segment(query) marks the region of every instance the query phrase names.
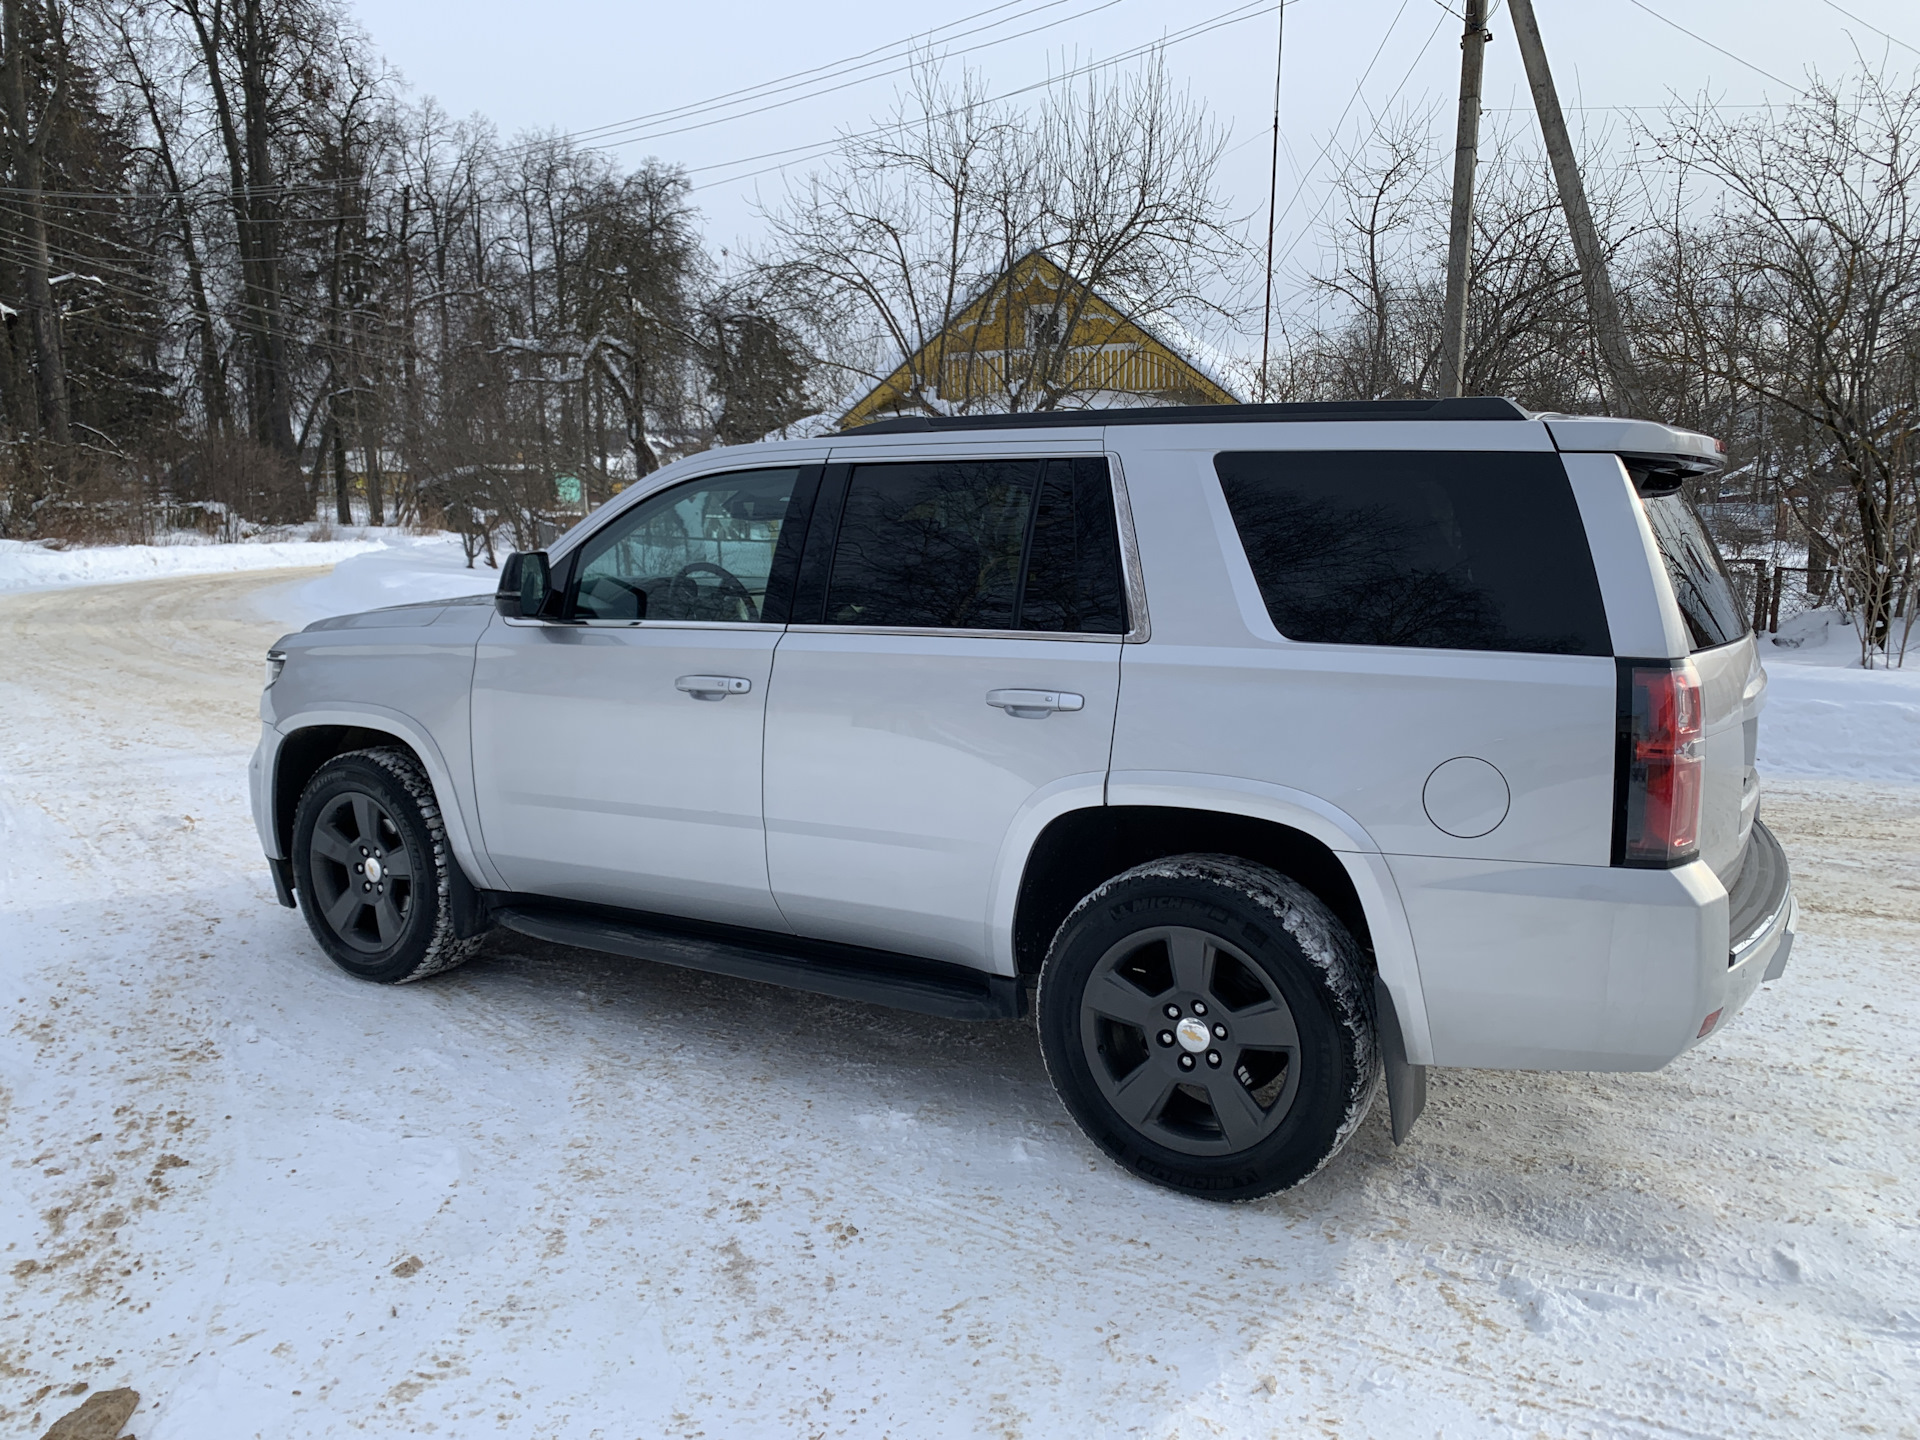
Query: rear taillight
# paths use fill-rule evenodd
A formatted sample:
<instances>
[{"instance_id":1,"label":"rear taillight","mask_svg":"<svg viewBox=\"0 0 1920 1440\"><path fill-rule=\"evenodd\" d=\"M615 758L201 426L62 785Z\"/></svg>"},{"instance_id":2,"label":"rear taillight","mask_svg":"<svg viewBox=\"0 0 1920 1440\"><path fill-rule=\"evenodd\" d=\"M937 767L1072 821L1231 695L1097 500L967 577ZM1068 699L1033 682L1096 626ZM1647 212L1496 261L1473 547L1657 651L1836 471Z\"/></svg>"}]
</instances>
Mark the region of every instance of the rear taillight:
<instances>
[{"instance_id":1,"label":"rear taillight","mask_svg":"<svg viewBox=\"0 0 1920 1440\"><path fill-rule=\"evenodd\" d=\"M1683 864L1697 857L1702 790L1702 708L1699 683L1688 661L1620 661L1613 864L1665 868Z\"/></svg>"}]
</instances>

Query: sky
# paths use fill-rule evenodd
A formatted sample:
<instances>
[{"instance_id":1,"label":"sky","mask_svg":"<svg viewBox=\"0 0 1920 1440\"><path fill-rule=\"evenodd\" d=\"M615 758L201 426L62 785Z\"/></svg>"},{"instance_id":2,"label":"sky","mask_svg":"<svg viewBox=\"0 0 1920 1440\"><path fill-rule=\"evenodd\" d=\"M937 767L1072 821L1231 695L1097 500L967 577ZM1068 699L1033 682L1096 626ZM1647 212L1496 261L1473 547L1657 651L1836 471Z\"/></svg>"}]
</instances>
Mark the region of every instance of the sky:
<instances>
[{"instance_id":1,"label":"sky","mask_svg":"<svg viewBox=\"0 0 1920 1440\"><path fill-rule=\"evenodd\" d=\"M1168 37L1167 66L1232 134L1219 179L1231 207L1263 228L1269 173L1277 24L1274 0L1236 6L1229 0L924 0L906 7L869 0L677 0L584 0L351 0L362 25L417 95L434 95L452 114L485 113L509 136L526 130L590 131L691 106L873 51L872 63L763 98L604 133L614 156L631 163L650 155L688 168L711 245L734 250L757 239L761 207L778 201L788 180L820 165L815 145L888 113L901 82L902 44L943 26L931 48L975 69L1002 95ZM1837 0L1765 0L1536 0L1536 11L1570 123L1625 145L1633 117L1706 92L1727 106L1790 102L1810 71L1837 77L1865 58L1908 72L1920 63L1920 52L1891 43L1871 27L1920 47L1920 17L1907 0ZM1277 250L1286 273L1310 264L1336 154L1362 140L1388 111L1430 108L1448 136L1458 79L1460 19L1438 0L1296 0L1286 8ZM1504 5L1496 1L1484 83L1489 124L1532 120L1523 69Z\"/></svg>"}]
</instances>

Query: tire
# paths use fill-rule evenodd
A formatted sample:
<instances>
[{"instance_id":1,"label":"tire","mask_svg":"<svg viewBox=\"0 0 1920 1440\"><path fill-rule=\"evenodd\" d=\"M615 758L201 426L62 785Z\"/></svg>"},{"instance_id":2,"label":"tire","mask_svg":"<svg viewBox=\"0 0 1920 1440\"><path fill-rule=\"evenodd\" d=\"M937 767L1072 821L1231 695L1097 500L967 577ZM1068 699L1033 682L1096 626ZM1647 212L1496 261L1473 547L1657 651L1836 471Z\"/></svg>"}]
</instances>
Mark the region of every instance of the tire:
<instances>
[{"instance_id":1,"label":"tire","mask_svg":"<svg viewBox=\"0 0 1920 1440\"><path fill-rule=\"evenodd\" d=\"M1359 945L1319 899L1279 873L1233 856L1193 854L1148 862L1109 880L1080 902L1059 928L1042 969L1037 992L1037 1022L1045 1064L1066 1106L1087 1136L1128 1171L1168 1188L1215 1200L1246 1200L1295 1186L1313 1175L1344 1146L1372 1105L1380 1072L1370 977Z\"/></svg>"},{"instance_id":2,"label":"tire","mask_svg":"<svg viewBox=\"0 0 1920 1440\"><path fill-rule=\"evenodd\" d=\"M338 966L355 977L389 985L412 982L457 967L478 950L481 936L456 937L452 901L454 866L440 811L425 772L408 752L381 747L346 753L327 761L309 781L296 807L293 834L295 886L301 909L316 940Z\"/></svg>"}]
</instances>

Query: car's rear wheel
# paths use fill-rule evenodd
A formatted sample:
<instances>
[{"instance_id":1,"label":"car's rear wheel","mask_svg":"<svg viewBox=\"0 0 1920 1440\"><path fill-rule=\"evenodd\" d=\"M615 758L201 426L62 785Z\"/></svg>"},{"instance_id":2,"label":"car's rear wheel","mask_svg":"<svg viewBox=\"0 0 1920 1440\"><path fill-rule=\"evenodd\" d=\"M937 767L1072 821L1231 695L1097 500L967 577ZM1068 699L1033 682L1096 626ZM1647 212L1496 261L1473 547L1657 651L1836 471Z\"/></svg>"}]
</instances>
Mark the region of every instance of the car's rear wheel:
<instances>
[{"instance_id":1,"label":"car's rear wheel","mask_svg":"<svg viewBox=\"0 0 1920 1440\"><path fill-rule=\"evenodd\" d=\"M295 812L293 841L296 891L311 931L332 960L351 975L382 983L405 983L447 970L467 960L478 946L479 938L456 936L452 912L453 860L431 784L417 761L403 750L382 748L350 752L326 762L307 784Z\"/></svg>"},{"instance_id":2,"label":"car's rear wheel","mask_svg":"<svg viewBox=\"0 0 1920 1440\"><path fill-rule=\"evenodd\" d=\"M1232 856L1185 855L1143 864L1104 884L1080 903L1058 931L1040 976L1037 1012L1043 1053L1056 1086L1083 1131L1123 1166L1156 1183L1209 1198L1246 1199L1298 1184L1338 1152L1368 1111L1379 1075L1370 986L1360 947L1321 901L1285 876Z\"/></svg>"}]
</instances>

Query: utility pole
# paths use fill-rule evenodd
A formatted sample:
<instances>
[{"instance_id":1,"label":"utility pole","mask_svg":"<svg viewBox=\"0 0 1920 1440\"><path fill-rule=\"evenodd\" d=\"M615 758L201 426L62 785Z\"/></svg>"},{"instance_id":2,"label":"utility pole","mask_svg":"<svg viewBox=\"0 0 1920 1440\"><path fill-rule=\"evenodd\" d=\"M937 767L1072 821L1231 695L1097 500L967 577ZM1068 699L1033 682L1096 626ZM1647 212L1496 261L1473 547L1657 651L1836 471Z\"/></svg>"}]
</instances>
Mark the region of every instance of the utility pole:
<instances>
[{"instance_id":1,"label":"utility pole","mask_svg":"<svg viewBox=\"0 0 1920 1440\"><path fill-rule=\"evenodd\" d=\"M1269 207L1266 242L1265 299L1263 323L1260 380L1260 398L1263 403L1270 398L1268 372L1273 283L1273 258L1277 197L1277 176L1280 139L1282 62L1284 55L1284 33L1285 9L1292 0L1280 0L1278 7L1278 34L1276 56Z\"/></svg>"},{"instance_id":2,"label":"utility pole","mask_svg":"<svg viewBox=\"0 0 1920 1440\"><path fill-rule=\"evenodd\" d=\"M1546 147L1575 249L1589 313L1604 364L1614 385L1614 408L1628 415L1643 413L1639 380L1573 151L1534 12L1532 0L1508 0Z\"/></svg>"},{"instance_id":3,"label":"utility pole","mask_svg":"<svg viewBox=\"0 0 1920 1440\"><path fill-rule=\"evenodd\" d=\"M1484 50L1491 33L1486 28L1486 0L1466 0L1451 212L1444 316L1439 367L1439 392L1442 398L1460 397L1464 390L1467 297L1470 283L1474 193L1481 108Z\"/></svg>"}]
</instances>

